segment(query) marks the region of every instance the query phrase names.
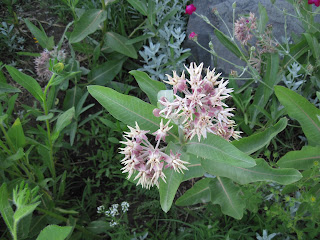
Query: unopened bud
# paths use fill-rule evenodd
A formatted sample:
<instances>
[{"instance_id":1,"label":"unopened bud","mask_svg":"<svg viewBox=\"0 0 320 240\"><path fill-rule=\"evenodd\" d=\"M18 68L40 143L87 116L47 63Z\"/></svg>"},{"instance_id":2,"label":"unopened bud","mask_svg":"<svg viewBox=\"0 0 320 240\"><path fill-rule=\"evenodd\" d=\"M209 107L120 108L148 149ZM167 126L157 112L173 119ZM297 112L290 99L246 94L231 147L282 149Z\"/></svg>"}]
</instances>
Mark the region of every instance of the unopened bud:
<instances>
[{"instance_id":1,"label":"unopened bud","mask_svg":"<svg viewBox=\"0 0 320 240\"><path fill-rule=\"evenodd\" d=\"M218 15L219 13L217 9L218 8L213 8L212 11L215 15Z\"/></svg>"},{"instance_id":2,"label":"unopened bud","mask_svg":"<svg viewBox=\"0 0 320 240\"><path fill-rule=\"evenodd\" d=\"M232 5L232 8L235 9L236 9L236 3L235 1Z\"/></svg>"},{"instance_id":3,"label":"unopened bud","mask_svg":"<svg viewBox=\"0 0 320 240\"><path fill-rule=\"evenodd\" d=\"M256 49L253 45L250 49L251 52L254 52Z\"/></svg>"},{"instance_id":4,"label":"unopened bud","mask_svg":"<svg viewBox=\"0 0 320 240\"><path fill-rule=\"evenodd\" d=\"M64 68L64 64L60 62L60 63L55 64L53 68L54 72L58 73L62 72Z\"/></svg>"},{"instance_id":5,"label":"unopened bud","mask_svg":"<svg viewBox=\"0 0 320 240\"><path fill-rule=\"evenodd\" d=\"M214 51L214 47L212 41L210 41L209 44L210 49Z\"/></svg>"}]
</instances>

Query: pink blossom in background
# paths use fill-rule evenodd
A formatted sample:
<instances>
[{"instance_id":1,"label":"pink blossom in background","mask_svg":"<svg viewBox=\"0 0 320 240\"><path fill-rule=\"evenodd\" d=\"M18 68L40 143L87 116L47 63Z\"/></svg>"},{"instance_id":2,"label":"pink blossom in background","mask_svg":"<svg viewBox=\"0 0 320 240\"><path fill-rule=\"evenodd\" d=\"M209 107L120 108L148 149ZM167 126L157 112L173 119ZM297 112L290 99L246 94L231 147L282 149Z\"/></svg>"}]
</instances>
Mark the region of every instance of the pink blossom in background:
<instances>
[{"instance_id":1,"label":"pink blossom in background","mask_svg":"<svg viewBox=\"0 0 320 240\"><path fill-rule=\"evenodd\" d=\"M308 4L315 4L318 8L320 5L320 0L308 0Z\"/></svg>"},{"instance_id":2,"label":"pink blossom in background","mask_svg":"<svg viewBox=\"0 0 320 240\"><path fill-rule=\"evenodd\" d=\"M196 7L192 4L186 6L186 10L185 13L191 15L195 10L196 12Z\"/></svg>"},{"instance_id":3,"label":"pink blossom in background","mask_svg":"<svg viewBox=\"0 0 320 240\"><path fill-rule=\"evenodd\" d=\"M249 17L241 17L235 22L234 27L235 38L240 41L241 44L243 45L247 45L247 42L254 36L251 34L251 31L257 28L256 18L254 14L252 13L250 13Z\"/></svg>"},{"instance_id":4,"label":"pink blossom in background","mask_svg":"<svg viewBox=\"0 0 320 240\"><path fill-rule=\"evenodd\" d=\"M195 32L191 32L189 35L189 39L193 39L198 36Z\"/></svg>"}]
</instances>

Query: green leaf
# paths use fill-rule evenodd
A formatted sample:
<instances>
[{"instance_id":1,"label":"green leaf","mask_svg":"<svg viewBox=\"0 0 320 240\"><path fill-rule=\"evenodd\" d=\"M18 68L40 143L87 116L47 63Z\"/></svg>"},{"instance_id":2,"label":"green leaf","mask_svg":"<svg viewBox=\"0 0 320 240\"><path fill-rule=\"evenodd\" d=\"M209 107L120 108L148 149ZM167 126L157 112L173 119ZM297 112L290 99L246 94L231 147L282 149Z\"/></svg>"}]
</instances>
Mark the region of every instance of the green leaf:
<instances>
[{"instance_id":1,"label":"green leaf","mask_svg":"<svg viewBox=\"0 0 320 240\"><path fill-rule=\"evenodd\" d=\"M212 179L213 178L205 178L196 182L194 186L185 192L181 197L176 200L175 204L179 206L187 206L196 204L201 203L206 203L210 201L211 199L211 194L209 186L209 184Z\"/></svg>"},{"instance_id":2,"label":"green leaf","mask_svg":"<svg viewBox=\"0 0 320 240\"><path fill-rule=\"evenodd\" d=\"M129 3L138 11L142 14L142 15L147 16L148 12L147 11L147 7L145 1L138 0L140 1L134 0L128 0Z\"/></svg>"},{"instance_id":3,"label":"green leaf","mask_svg":"<svg viewBox=\"0 0 320 240\"><path fill-rule=\"evenodd\" d=\"M293 91L281 86L275 86L275 92L280 102L286 109L290 117L296 119L300 124L304 133L308 139L309 145L316 146L314 145L319 145L320 141L320 121L317 116L320 116L320 109L317 108L302 96L298 94Z\"/></svg>"},{"instance_id":4,"label":"green leaf","mask_svg":"<svg viewBox=\"0 0 320 240\"><path fill-rule=\"evenodd\" d=\"M293 62L291 61L296 61L296 59L298 59L304 54L310 50L310 49L307 43L306 39L302 38L302 40L296 44L295 44L291 47L290 48L290 53L284 57L283 62L282 60L283 69L285 69Z\"/></svg>"},{"instance_id":5,"label":"green leaf","mask_svg":"<svg viewBox=\"0 0 320 240\"><path fill-rule=\"evenodd\" d=\"M98 221L93 221L89 223L88 227L85 228L92 232L96 234L108 233L110 230L110 225L107 221L103 220L96 220Z\"/></svg>"},{"instance_id":6,"label":"green leaf","mask_svg":"<svg viewBox=\"0 0 320 240\"><path fill-rule=\"evenodd\" d=\"M100 65L95 66L91 71L89 74L89 83L93 83L104 86L113 80L117 74L121 71L122 67L123 64L126 59L121 59L123 60L116 60L108 61Z\"/></svg>"},{"instance_id":7,"label":"green leaf","mask_svg":"<svg viewBox=\"0 0 320 240\"><path fill-rule=\"evenodd\" d=\"M259 13L258 30L260 34L264 33L264 31L269 20L268 17L266 9L259 1L258 9L259 7Z\"/></svg>"},{"instance_id":8,"label":"green leaf","mask_svg":"<svg viewBox=\"0 0 320 240\"><path fill-rule=\"evenodd\" d=\"M0 82L0 94L7 93L12 93L21 92L20 89L14 87L6 83L4 83Z\"/></svg>"},{"instance_id":9,"label":"green leaf","mask_svg":"<svg viewBox=\"0 0 320 240\"><path fill-rule=\"evenodd\" d=\"M50 50L54 47L54 41L53 37L50 37L50 38L46 35L45 31L41 30L38 28L27 19L24 20L26 24L29 29L41 46L42 48Z\"/></svg>"},{"instance_id":10,"label":"green leaf","mask_svg":"<svg viewBox=\"0 0 320 240\"><path fill-rule=\"evenodd\" d=\"M100 24L106 20L107 18L107 12L103 10L93 9L89 9L81 16L79 20L76 24L73 31L70 36L69 41L71 43L75 43L79 42L89 35L89 34L93 33L99 28Z\"/></svg>"},{"instance_id":11,"label":"green leaf","mask_svg":"<svg viewBox=\"0 0 320 240\"><path fill-rule=\"evenodd\" d=\"M42 102L44 98L42 90L40 86L36 80L29 76L19 71L13 67L11 66L6 65L6 69L7 69L10 75L13 79L15 81L22 86L32 94L36 99L42 103Z\"/></svg>"},{"instance_id":12,"label":"green leaf","mask_svg":"<svg viewBox=\"0 0 320 240\"><path fill-rule=\"evenodd\" d=\"M133 45L127 45L127 43L128 39L125 37L116 33L112 32L107 32L105 36L105 40L108 47L109 47L115 51L132 58L137 59L137 52L134 47Z\"/></svg>"},{"instance_id":13,"label":"green leaf","mask_svg":"<svg viewBox=\"0 0 320 240\"><path fill-rule=\"evenodd\" d=\"M22 148L26 145L26 141L24 133L21 122L20 123L20 118L17 118L11 127L8 131L7 133L11 141L15 147L16 148Z\"/></svg>"},{"instance_id":14,"label":"green leaf","mask_svg":"<svg viewBox=\"0 0 320 240\"><path fill-rule=\"evenodd\" d=\"M18 222L23 218L30 214L32 214L32 213L40 203L41 202L36 202L36 203L28 205L21 206L21 207L16 210L13 216L15 222Z\"/></svg>"},{"instance_id":15,"label":"green leaf","mask_svg":"<svg viewBox=\"0 0 320 240\"><path fill-rule=\"evenodd\" d=\"M66 183L67 171L66 169L61 176L61 179L59 187L58 195L57 199L59 199L64 195Z\"/></svg>"},{"instance_id":16,"label":"green leaf","mask_svg":"<svg viewBox=\"0 0 320 240\"><path fill-rule=\"evenodd\" d=\"M183 178L183 173L176 172L175 170L170 168L165 168L167 169L162 170L166 177L166 184L161 178L160 181L159 188L160 198L160 202L162 209L164 212L168 212L170 209L175 196L177 190ZM181 148L171 142L170 142L166 149L166 153L169 154L171 149L174 154L180 152L181 154L180 159L184 161L188 161L188 155L185 153L181 151Z\"/></svg>"},{"instance_id":17,"label":"green leaf","mask_svg":"<svg viewBox=\"0 0 320 240\"><path fill-rule=\"evenodd\" d=\"M210 169L210 162L211 160L229 164L231 165L248 168L256 165L254 159L248 156L244 153L239 150L230 143L224 139L219 136L212 134L208 134L207 138L202 140L200 142L196 139L190 141L186 144L187 148L187 152L203 158L202 163L202 167L207 171L209 171L208 166Z\"/></svg>"},{"instance_id":18,"label":"green leaf","mask_svg":"<svg viewBox=\"0 0 320 240\"><path fill-rule=\"evenodd\" d=\"M91 95L105 108L117 119L130 126L135 126L135 122L139 123L140 128L144 130L149 130L153 133L159 129L161 119L154 116L152 112L155 107L135 97L130 96L119 93L109 88L104 87L100 86L88 86L88 90ZM178 139L178 131L175 125L168 133L166 140L169 141L172 139Z\"/></svg>"},{"instance_id":19,"label":"green leaf","mask_svg":"<svg viewBox=\"0 0 320 240\"><path fill-rule=\"evenodd\" d=\"M241 199L240 194L240 188L232 183L233 182L229 179L221 177L222 178L218 177L217 178L212 180L209 184L210 189L211 193L211 202L214 204L219 204L221 207L222 212L227 215L239 220L243 217L243 213L245 208L245 204L243 200Z\"/></svg>"},{"instance_id":20,"label":"green leaf","mask_svg":"<svg viewBox=\"0 0 320 240\"><path fill-rule=\"evenodd\" d=\"M70 226L65 226L63 227L55 225L50 225L48 226L42 230L36 240L65 240L71 232L72 231L72 227Z\"/></svg>"},{"instance_id":21,"label":"green leaf","mask_svg":"<svg viewBox=\"0 0 320 240\"><path fill-rule=\"evenodd\" d=\"M305 37L311 50L313 56L318 62L319 60L320 54L319 43L316 37L311 35L310 33L303 33L303 34Z\"/></svg>"},{"instance_id":22,"label":"green leaf","mask_svg":"<svg viewBox=\"0 0 320 240\"><path fill-rule=\"evenodd\" d=\"M254 134L248 137L242 138L239 140L234 140L232 143L233 145L243 152L247 154L251 154L255 152L263 147L269 143L273 137L274 137L280 132L284 130L287 125L287 118L284 117L279 120L275 125L266 129L262 132Z\"/></svg>"},{"instance_id":23,"label":"green leaf","mask_svg":"<svg viewBox=\"0 0 320 240\"><path fill-rule=\"evenodd\" d=\"M208 161L202 164L204 169L205 169L211 174L215 175L229 178L238 183L243 184L260 181L273 181L285 185L290 184L297 181L302 177L299 171L295 169L275 169L271 167L262 159L256 159L257 165L251 168L244 168L223 163L216 161Z\"/></svg>"},{"instance_id":24,"label":"green leaf","mask_svg":"<svg viewBox=\"0 0 320 240\"><path fill-rule=\"evenodd\" d=\"M300 170L306 170L320 163L320 146L313 147L311 146L305 146L299 151L293 151L289 152L282 157L277 163L280 167L293 168Z\"/></svg>"},{"instance_id":25,"label":"green leaf","mask_svg":"<svg viewBox=\"0 0 320 240\"><path fill-rule=\"evenodd\" d=\"M61 83L74 77L78 74L82 72L80 71L75 71L77 72L73 72L67 73L63 75L55 77L50 83L50 86L55 86L60 84Z\"/></svg>"},{"instance_id":26,"label":"green leaf","mask_svg":"<svg viewBox=\"0 0 320 240\"><path fill-rule=\"evenodd\" d=\"M231 41L229 37L228 37L222 32L216 29L215 28L214 33L215 35L222 44L229 50L238 57L241 58L242 56L242 54L239 49L234 42Z\"/></svg>"},{"instance_id":27,"label":"green leaf","mask_svg":"<svg viewBox=\"0 0 320 240\"><path fill-rule=\"evenodd\" d=\"M250 109L252 117L251 123L250 124L250 128L253 128L256 122L257 117L260 112L259 108L256 107L255 106L255 105L260 107L262 109L263 109L269 100L273 92L273 88L280 80L281 79L277 76L279 67L279 63L280 59L278 54L277 53L275 54L271 54L267 61L267 67L266 72L263 78L263 83L261 83L258 87L255 95L254 100Z\"/></svg>"},{"instance_id":28,"label":"green leaf","mask_svg":"<svg viewBox=\"0 0 320 240\"><path fill-rule=\"evenodd\" d=\"M190 154L189 155L189 163L191 163L187 165L188 169L189 170L184 172L183 180L181 181L186 181L191 179L194 178L202 177L204 175L205 171L201 165L201 158L194 156L196 155Z\"/></svg>"},{"instance_id":29,"label":"green leaf","mask_svg":"<svg viewBox=\"0 0 320 240\"><path fill-rule=\"evenodd\" d=\"M139 36L135 38L127 40L126 43L126 45L131 45L136 43L139 42L143 41L156 35L152 34L145 34L140 36Z\"/></svg>"},{"instance_id":30,"label":"green leaf","mask_svg":"<svg viewBox=\"0 0 320 240\"><path fill-rule=\"evenodd\" d=\"M37 117L36 120L37 121L43 121L51 119L54 115L52 114L54 113L50 113L47 115L42 115Z\"/></svg>"},{"instance_id":31,"label":"green leaf","mask_svg":"<svg viewBox=\"0 0 320 240\"><path fill-rule=\"evenodd\" d=\"M14 213L12 209L8 200L9 199L9 195L7 190L7 186L6 183L3 183L0 188L0 209L1 215L5 222L7 226L11 233L13 232L13 224L14 222L13 217Z\"/></svg>"},{"instance_id":32,"label":"green leaf","mask_svg":"<svg viewBox=\"0 0 320 240\"><path fill-rule=\"evenodd\" d=\"M128 72L132 75L133 75L138 83L138 84L142 91L146 93L152 105L153 105L157 106L157 102L158 102L157 96L158 92L162 90L166 90L166 87L164 83L154 80L149 77L147 73L140 71L135 70Z\"/></svg>"},{"instance_id":33,"label":"green leaf","mask_svg":"<svg viewBox=\"0 0 320 240\"><path fill-rule=\"evenodd\" d=\"M6 160L12 162L12 161L16 161L20 159L25 155L23 151L23 148L19 148L16 153L6 158Z\"/></svg>"},{"instance_id":34,"label":"green leaf","mask_svg":"<svg viewBox=\"0 0 320 240\"><path fill-rule=\"evenodd\" d=\"M55 126L55 132L56 132L60 133L65 127L71 123L73 116L74 118L75 113L75 109L76 108L72 107L65 112L59 116L57 122Z\"/></svg>"}]
</instances>

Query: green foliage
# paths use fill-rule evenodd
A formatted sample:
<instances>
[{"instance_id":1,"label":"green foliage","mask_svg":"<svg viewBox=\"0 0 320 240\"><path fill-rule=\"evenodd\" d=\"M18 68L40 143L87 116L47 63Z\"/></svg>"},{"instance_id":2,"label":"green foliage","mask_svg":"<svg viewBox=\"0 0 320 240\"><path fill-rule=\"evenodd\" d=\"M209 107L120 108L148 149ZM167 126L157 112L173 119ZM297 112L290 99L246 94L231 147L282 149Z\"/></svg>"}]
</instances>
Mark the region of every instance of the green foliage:
<instances>
[{"instance_id":1,"label":"green foliage","mask_svg":"<svg viewBox=\"0 0 320 240\"><path fill-rule=\"evenodd\" d=\"M120 150L123 132L129 132L127 125L134 127L136 121L142 130L158 131L161 119L154 116L153 111L162 95L173 101L173 93L164 83L156 81L143 72L138 60L138 53L148 38L156 48L160 44L166 46L165 56L169 61L161 65L163 72L177 70L189 53L186 52L176 59L174 55L175 38L171 38L164 44L159 35L182 10L172 6L167 12L157 8L155 1L94 1L62 0L64 5L53 1L32 3L55 12L60 18L53 24L48 21L21 20L20 15L31 3L5 0L4 20L0 23L0 46L9 51L2 52L7 64L12 60L16 62L9 65L0 64L0 178L3 183L0 188L0 212L4 222L1 230L3 239L147 239L248 239L265 238L316 239L319 235L319 146L320 126L319 115L319 31L314 23L312 8L306 1L300 5L294 1L290 1L297 10L306 30L301 36L292 37L293 41L274 44L272 53L259 53L259 47L240 46L230 30L230 36L215 28L215 34L225 47L245 62L246 66L237 68L250 75L245 85L238 86L236 82L242 75L230 75L230 84L233 89L233 101L237 108L234 118L243 132L243 138L230 142L209 133L206 140L186 141L182 136L181 123L171 122L172 127L167 138L166 154L179 152L188 169L181 173L165 167L166 182L160 180L159 189L144 190L127 181L122 171ZM61 62L56 56L51 58L47 66L53 73L51 78L41 82L30 64L33 57L40 57L38 46L53 51L65 50L68 57ZM97 215L96 207L126 200L132 205L128 213L115 216L114 220L120 219L119 224L111 227L111 217ZM256 35L257 40L266 39L268 19L266 8L260 4ZM30 41L26 43L20 37L21 33L29 39L35 37L40 46ZM260 70L253 65L254 56L261 60ZM212 47L209 52L217 57ZM108 111L102 110L96 100ZM140 100L141 96L152 104ZM54 38L61 40L55 45ZM174 3L167 0L166 6ZM283 117L287 112L290 118ZM164 11L163 18L158 18Z\"/></svg>"}]
</instances>

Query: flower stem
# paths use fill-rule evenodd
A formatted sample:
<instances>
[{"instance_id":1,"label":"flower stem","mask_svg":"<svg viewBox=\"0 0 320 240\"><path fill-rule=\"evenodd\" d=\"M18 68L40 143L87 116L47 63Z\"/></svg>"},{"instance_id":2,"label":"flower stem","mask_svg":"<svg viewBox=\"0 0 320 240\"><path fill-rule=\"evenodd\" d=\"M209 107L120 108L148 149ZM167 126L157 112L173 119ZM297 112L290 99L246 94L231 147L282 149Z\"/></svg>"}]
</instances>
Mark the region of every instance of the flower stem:
<instances>
[{"instance_id":1,"label":"flower stem","mask_svg":"<svg viewBox=\"0 0 320 240\"><path fill-rule=\"evenodd\" d=\"M45 120L46 124L48 141L49 149L50 167L49 169L52 175L54 182L54 186L53 184L54 190L54 195L56 192L56 175L54 159L53 154L53 145L51 137L50 124L48 119ZM43 108L46 116L47 114L48 116L49 111L47 103L47 92L50 86L50 84L53 80L55 78L56 74L54 73L50 79L46 87L45 88L43 102Z\"/></svg>"}]
</instances>

